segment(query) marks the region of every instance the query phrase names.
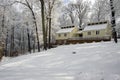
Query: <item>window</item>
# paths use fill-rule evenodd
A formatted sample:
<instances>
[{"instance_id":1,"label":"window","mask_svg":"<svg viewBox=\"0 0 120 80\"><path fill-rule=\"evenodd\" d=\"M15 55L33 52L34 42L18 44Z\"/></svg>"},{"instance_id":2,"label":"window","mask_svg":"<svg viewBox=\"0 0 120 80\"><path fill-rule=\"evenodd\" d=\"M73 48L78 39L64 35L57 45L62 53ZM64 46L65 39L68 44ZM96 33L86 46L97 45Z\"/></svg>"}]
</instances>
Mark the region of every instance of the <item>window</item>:
<instances>
[{"instance_id":1,"label":"window","mask_svg":"<svg viewBox=\"0 0 120 80\"><path fill-rule=\"evenodd\" d=\"M58 34L59 37L61 37L61 34Z\"/></svg>"},{"instance_id":2,"label":"window","mask_svg":"<svg viewBox=\"0 0 120 80\"><path fill-rule=\"evenodd\" d=\"M100 33L100 31L96 31L96 35L99 35Z\"/></svg>"},{"instance_id":3,"label":"window","mask_svg":"<svg viewBox=\"0 0 120 80\"><path fill-rule=\"evenodd\" d=\"M65 32L64 36L66 37L67 35Z\"/></svg>"},{"instance_id":4,"label":"window","mask_svg":"<svg viewBox=\"0 0 120 80\"><path fill-rule=\"evenodd\" d=\"M91 32L88 32L88 35L91 35Z\"/></svg>"},{"instance_id":5,"label":"window","mask_svg":"<svg viewBox=\"0 0 120 80\"><path fill-rule=\"evenodd\" d=\"M79 37L83 37L83 34L79 34Z\"/></svg>"}]
</instances>

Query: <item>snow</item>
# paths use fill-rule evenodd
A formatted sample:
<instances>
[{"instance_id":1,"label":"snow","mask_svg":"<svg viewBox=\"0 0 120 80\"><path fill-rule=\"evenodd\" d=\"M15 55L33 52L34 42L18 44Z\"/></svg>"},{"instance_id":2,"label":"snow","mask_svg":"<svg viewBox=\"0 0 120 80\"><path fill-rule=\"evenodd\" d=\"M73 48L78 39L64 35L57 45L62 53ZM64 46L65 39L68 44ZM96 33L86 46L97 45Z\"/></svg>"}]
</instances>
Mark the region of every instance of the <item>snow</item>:
<instances>
[{"instance_id":1,"label":"snow","mask_svg":"<svg viewBox=\"0 0 120 80\"><path fill-rule=\"evenodd\" d=\"M88 43L72 45L63 45L56 48L51 49L47 51L42 52L33 54L25 55L18 57L7 60L9 61L4 61L0 63L0 80L120 80L120 39L118 44L116 44L112 41L108 42L101 42L97 43L93 42L94 43ZM76 54L73 54L73 52L76 52Z\"/></svg>"},{"instance_id":2,"label":"snow","mask_svg":"<svg viewBox=\"0 0 120 80\"><path fill-rule=\"evenodd\" d=\"M61 29L57 32L58 34L61 33L67 33L71 32L74 28L64 28L66 29Z\"/></svg>"},{"instance_id":3,"label":"snow","mask_svg":"<svg viewBox=\"0 0 120 80\"><path fill-rule=\"evenodd\" d=\"M86 26L84 30L83 31L96 30L106 29L108 25L109 24L96 24L98 25L94 25Z\"/></svg>"}]
</instances>

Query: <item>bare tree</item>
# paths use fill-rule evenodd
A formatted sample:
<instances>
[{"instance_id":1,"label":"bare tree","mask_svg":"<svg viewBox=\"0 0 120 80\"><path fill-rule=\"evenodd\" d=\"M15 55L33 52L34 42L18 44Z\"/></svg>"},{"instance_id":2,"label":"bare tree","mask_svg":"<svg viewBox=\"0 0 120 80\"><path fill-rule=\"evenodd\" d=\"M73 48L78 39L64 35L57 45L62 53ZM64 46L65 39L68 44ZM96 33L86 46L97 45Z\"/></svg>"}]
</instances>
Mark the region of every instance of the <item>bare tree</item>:
<instances>
[{"instance_id":1,"label":"bare tree","mask_svg":"<svg viewBox=\"0 0 120 80\"><path fill-rule=\"evenodd\" d=\"M35 13L34 13L32 5L31 6L27 0L24 0L27 2L25 3L19 1L15 1L16 3L20 3L24 5L30 9L28 10L30 10L33 17L33 22L35 26L36 33L37 41L38 48L38 52L40 52L40 44L39 40L38 29L36 20Z\"/></svg>"},{"instance_id":2,"label":"bare tree","mask_svg":"<svg viewBox=\"0 0 120 80\"><path fill-rule=\"evenodd\" d=\"M2 40L0 40L2 43L2 45L1 44L0 46L2 46L4 50L6 51L7 49L6 45L7 47L6 38L8 38L7 34L8 32L6 25L6 10L7 12L6 8L9 6L11 6L11 5L7 5L8 4L6 0L6 3L5 5L4 2L5 4L4 0L2 3L1 1L2 4L0 4L0 8L1 14L0 13L1 20L1 24L0 25L1 25L0 38ZM6 52L5 52L4 52L3 56L6 56ZM4 45L3 46L3 44L4 44Z\"/></svg>"},{"instance_id":3,"label":"bare tree","mask_svg":"<svg viewBox=\"0 0 120 80\"><path fill-rule=\"evenodd\" d=\"M65 6L64 10L63 10L67 16L68 14L70 18L72 24L74 24L75 18L74 20L75 16L74 17L75 13L74 15L75 11L75 4L71 3L69 3L68 6Z\"/></svg>"},{"instance_id":4,"label":"bare tree","mask_svg":"<svg viewBox=\"0 0 120 80\"><path fill-rule=\"evenodd\" d=\"M77 4L76 2L75 7L76 15L78 16L79 22L79 27L81 28L82 25L86 16L88 15L89 5L88 3L90 2L82 0L77 0Z\"/></svg>"},{"instance_id":5,"label":"bare tree","mask_svg":"<svg viewBox=\"0 0 120 80\"><path fill-rule=\"evenodd\" d=\"M93 21L97 21L106 20L106 16L108 16L110 12L109 3L108 5L108 0L96 0L94 5L93 6L92 11L92 15Z\"/></svg>"}]
</instances>

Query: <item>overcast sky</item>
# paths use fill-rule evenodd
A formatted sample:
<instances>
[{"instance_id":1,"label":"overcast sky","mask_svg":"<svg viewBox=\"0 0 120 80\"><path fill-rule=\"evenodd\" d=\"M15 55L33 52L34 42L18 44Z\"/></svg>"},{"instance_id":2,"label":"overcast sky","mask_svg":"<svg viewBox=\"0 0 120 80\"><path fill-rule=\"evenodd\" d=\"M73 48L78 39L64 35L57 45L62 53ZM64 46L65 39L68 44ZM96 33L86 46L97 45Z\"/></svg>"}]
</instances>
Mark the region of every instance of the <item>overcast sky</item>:
<instances>
[{"instance_id":1,"label":"overcast sky","mask_svg":"<svg viewBox=\"0 0 120 80\"><path fill-rule=\"evenodd\" d=\"M65 3L67 3L71 1L74 2L76 2L76 0L64 0Z\"/></svg>"},{"instance_id":2,"label":"overcast sky","mask_svg":"<svg viewBox=\"0 0 120 80\"><path fill-rule=\"evenodd\" d=\"M74 3L77 1L75 0L64 0L65 3L73 2ZM94 3L95 0L89 0L93 3Z\"/></svg>"}]
</instances>

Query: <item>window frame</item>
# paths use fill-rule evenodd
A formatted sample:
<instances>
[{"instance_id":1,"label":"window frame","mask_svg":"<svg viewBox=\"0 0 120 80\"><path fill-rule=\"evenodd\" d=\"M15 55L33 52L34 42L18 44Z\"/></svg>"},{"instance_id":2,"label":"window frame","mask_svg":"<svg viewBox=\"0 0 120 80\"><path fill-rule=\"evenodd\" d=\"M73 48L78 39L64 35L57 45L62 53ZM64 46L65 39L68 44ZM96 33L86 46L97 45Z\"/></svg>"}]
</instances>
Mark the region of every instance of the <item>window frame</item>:
<instances>
[{"instance_id":1,"label":"window frame","mask_svg":"<svg viewBox=\"0 0 120 80\"><path fill-rule=\"evenodd\" d=\"M99 35L100 33L100 31L98 29L96 32L96 35Z\"/></svg>"},{"instance_id":2,"label":"window frame","mask_svg":"<svg viewBox=\"0 0 120 80\"><path fill-rule=\"evenodd\" d=\"M61 34L58 34L58 37L61 37Z\"/></svg>"},{"instance_id":3,"label":"window frame","mask_svg":"<svg viewBox=\"0 0 120 80\"><path fill-rule=\"evenodd\" d=\"M90 31L86 34L91 35L91 31Z\"/></svg>"},{"instance_id":4,"label":"window frame","mask_svg":"<svg viewBox=\"0 0 120 80\"><path fill-rule=\"evenodd\" d=\"M67 35L67 33L64 33L64 37L68 36Z\"/></svg>"}]
</instances>

